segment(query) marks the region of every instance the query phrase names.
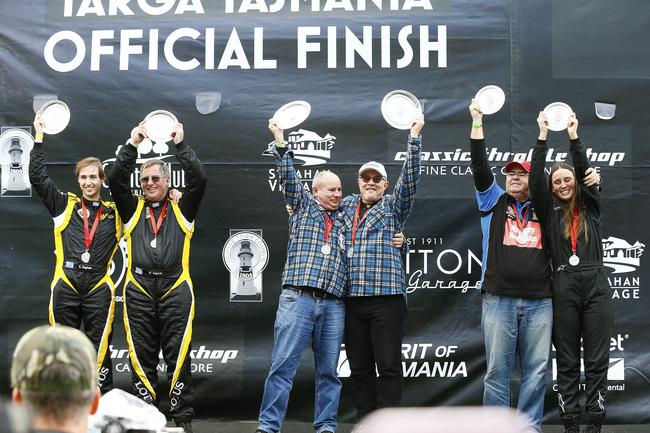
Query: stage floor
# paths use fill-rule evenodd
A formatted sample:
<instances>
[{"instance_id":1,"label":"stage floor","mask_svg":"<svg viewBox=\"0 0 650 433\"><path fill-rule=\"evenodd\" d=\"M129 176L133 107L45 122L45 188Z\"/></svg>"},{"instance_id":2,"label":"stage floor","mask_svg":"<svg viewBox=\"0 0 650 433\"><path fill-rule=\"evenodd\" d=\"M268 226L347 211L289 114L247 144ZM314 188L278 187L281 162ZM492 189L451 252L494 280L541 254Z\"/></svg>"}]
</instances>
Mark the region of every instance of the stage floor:
<instances>
[{"instance_id":1,"label":"stage floor","mask_svg":"<svg viewBox=\"0 0 650 433\"><path fill-rule=\"evenodd\" d=\"M198 420L193 422L194 433L254 433L257 426L257 421L224 422L218 421L200 421ZM603 427L602 433L646 433L650 432L650 425L608 425ZM313 433L313 426L309 423L291 421L287 421L283 426L282 433ZM561 425L542 425L542 433L562 433L563 429ZM337 433L350 433L354 424L340 424ZM398 433L410 433L408 432L395 432Z\"/></svg>"}]
</instances>

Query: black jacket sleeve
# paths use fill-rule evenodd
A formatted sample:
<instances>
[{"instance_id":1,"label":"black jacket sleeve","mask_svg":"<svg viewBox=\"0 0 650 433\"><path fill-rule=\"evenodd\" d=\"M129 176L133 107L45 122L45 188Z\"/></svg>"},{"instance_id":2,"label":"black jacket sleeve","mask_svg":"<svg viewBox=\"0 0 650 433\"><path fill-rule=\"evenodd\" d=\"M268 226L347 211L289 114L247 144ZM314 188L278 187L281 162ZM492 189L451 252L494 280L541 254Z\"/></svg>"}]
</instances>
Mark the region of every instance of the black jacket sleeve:
<instances>
[{"instance_id":1,"label":"black jacket sleeve","mask_svg":"<svg viewBox=\"0 0 650 433\"><path fill-rule=\"evenodd\" d=\"M121 218L124 223L128 222L135 212L137 205L137 200L131 191L130 180L131 175L134 171L137 160L137 148L130 144L124 144L121 148L116 158L114 166L109 172L108 177L109 187L114 201Z\"/></svg>"},{"instance_id":2,"label":"black jacket sleeve","mask_svg":"<svg viewBox=\"0 0 650 433\"><path fill-rule=\"evenodd\" d=\"M547 144L545 140L538 140L533 148L531 167L529 178L529 188L532 202L536 213L542 224L546 224L553 212L554 207L554 203L551 191L550 191L544 171L546 154L547 154Z\"/></svg>"},{"instance_id":3,"label":"black jacket sleeve","mask_svg":"<svg viewBox=\"0 0 650 433\"><path fill-rule=\"evenodd\" d=\"M576 177L577 187L581 189L582 202L593 209L597 215L601 215L600 200L600 195L598 190L598 186L594 186L587 188L584 184L585 171L590 167L589 161L586 155L586 151L579 138L570 141L570 150Z\"/></svg>"},{"instance_id":4,"label":"black jacket sleeve","mask_svg":"<svg viewBox=\"0 0 650 433\"><path fill-rule=\"evenodd\" d=\"M494 181L494 176L491 171L486 154L485 141L484 139L470 139L471 145L471 164L476 190L480 192L484 192L491 186Z\"/></svg>"},{"instance_id":5,"label":"black jacket sleeve","mask_svg":"<svg viewBox=\"0 0 650 433\"><path fill-rule=\"evenodd\" d=\"M44 155L42 143L35 143L30 154L29 171L29 176L30 182L41 198L52 217L56 217L65 211L68 201L68 197L67 193L60 191L48 175L46 169L44 162Z\"/></svg>"},{"instance_id":6,"label":"black jacket sleeve","mask_svg":"<svg viewBox=\"0 0 650 433\"><path fill-rule=\"evenodd\" d=\"M185 218L189 221L194 221L196 216L207 185L207 177L202 164L193 150L183 142L176 145L177 153L177 158L186 175L186 187L179 204L180 209Z\"/></svg>"}]
</instances>

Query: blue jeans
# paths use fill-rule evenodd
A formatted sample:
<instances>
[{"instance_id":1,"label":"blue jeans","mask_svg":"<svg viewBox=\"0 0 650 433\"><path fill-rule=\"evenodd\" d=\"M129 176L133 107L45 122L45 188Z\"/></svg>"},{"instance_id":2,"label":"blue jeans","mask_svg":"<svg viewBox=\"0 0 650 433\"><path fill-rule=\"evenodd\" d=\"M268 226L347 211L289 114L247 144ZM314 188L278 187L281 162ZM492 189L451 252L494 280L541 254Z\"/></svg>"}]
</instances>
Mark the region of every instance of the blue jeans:
<instances>
[{"instance_id":1,"label":"blue jeans","mask_svg":"<svg viewBox=\"0 0 650 433\"><path fill-rule=\"evenodd\" d=\"M337 423L337 416L341 384L336 371L344 327L344 301L340 299L318 299L307 293L300 294L288 289L283 289L279 301L274 330L274 344L271 367L266 380L259 416L258 428L271 433L278 433L285 418L290 391L302 355L311 341L314 354L316 376L315 382L314 428L317 433L327 430L336 431Z\"/></svg>"},{"instance_id":2,"label":"blue jeans","mask_svg":"<svg viewBox=\"0 0 650 433\"><path fill-rule=\"evenodd\" d=\"M483 299L481 324L485 342L487 370L484 380L484 393L483 402L484 406L510 406L510 381L517 357L521 358L522 378L517 408L531 419L535 431L541 431L546 383L545 377L551 348L552 318L552 298L519 298L485 293Z\"/></svg>"}]
</instances>

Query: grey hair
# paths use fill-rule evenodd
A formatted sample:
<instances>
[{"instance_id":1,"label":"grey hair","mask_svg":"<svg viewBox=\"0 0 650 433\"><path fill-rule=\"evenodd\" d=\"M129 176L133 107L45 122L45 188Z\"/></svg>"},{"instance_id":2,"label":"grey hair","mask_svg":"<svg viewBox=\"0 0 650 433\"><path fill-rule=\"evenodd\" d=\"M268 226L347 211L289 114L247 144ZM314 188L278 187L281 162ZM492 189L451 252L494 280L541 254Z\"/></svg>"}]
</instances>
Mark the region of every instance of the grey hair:
<instances>
[{"instance_id":1,"label":"grey hair","mask_svg":"<svg viewBox=\"0 0 650 433\"><path fill-rule=\"evenodd\" d=\"M169 168L167 164L163 161L159 159L154 159L146 161L142 165L140 171L144 171L146 168L154 166L160 166L159 170L161 177L165 178L169 178L171 177Z\"/></svg>"}]
</instances>

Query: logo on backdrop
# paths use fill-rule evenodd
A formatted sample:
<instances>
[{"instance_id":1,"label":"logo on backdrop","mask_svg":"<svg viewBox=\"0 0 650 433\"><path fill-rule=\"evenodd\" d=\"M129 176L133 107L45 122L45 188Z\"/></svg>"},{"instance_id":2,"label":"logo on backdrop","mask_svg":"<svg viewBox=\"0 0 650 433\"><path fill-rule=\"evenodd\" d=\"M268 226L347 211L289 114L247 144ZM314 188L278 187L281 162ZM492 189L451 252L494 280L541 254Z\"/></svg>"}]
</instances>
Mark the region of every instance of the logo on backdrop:
<instances>
[{"instance_id":1,"label":"logo on backdrop","mask_svg":"<svg viewBox=\"0 0 650 433\"><path fill-rule=\"evenodd\" d=\"M603 250L603 261L604 265L612 269L612 275L608 276L608 281L612 290L612 299L640 299L640 277L637 275L618 275L621 274L633 274L637 272L640 266L640 259L644 250L645 244L639 242L638 240L631 244L626 240L611 236L602 240Z\"/></svg>"},{"instance_id":2,"label":"logo on backdrop","mask_svg":"<svg viewBox=\"0 0 650 433\"><path fill-rule=\"evenodd\" d=\"M192 374L202 374L215 373L215 369L237 361L239 353L238 349L216 349L212 347L204 345L200 345L199 347L191 350L189 355L191 359L191 370ZM110 345L110 354L116 373L131 372L128 349L123 349ZM163 358L162 351L159 351L158 357L159 361L157 368L159 373L164 373L168 370Z\"/></svg>"},{"instance_id":3,"label":"logo on backdrop","mask_svg":"<svg viewBox=\"0 0 650 433\"><path fill-rule=\"evenodd\" d=\"M457 176L472 175L471 164L471 156L469 151L460 148L450 151L441 151L421 152L422 163L420 174L434 176L444 176L448 175ZM532 151L515 153L517 152L500 151L496 148L486 148L488 161L495 165L503 165L511 160L520 161L530 161L532 157ZM587 148L586 153L589 160L593 166L612 166L624 160L626 152L594 152L593 148ZM558 151L554 148L549 148L546 157L546 163L565 162L569 156L568 152ZM407 152L401 151L396 153L394 157L394 161L405 161Z\"/></svg>"},{"instance_id":4,"label":"logo on backdrop","mask_svg":"<svg viewBox=\"0 0 650 433\"><path fill-rule=\"evenodd\" d=\"M607 375L608 387L608 391L625 391L625 373L628 369L637 371L635 367L629 365L625 365L624 343L629 340L630 334L622 334L618 333L610 338L610 355ZM552 361L552 377L554 382L553 390L558 392L557 381L557 363L555 355ZM581 353L580 367L581 375L584 378L585 367L583 354ZM583 381L579 386L581 390L585 391L585 385ZM553 354L556 350L553 345Z\"/></svg>"},{"instance_id":5,"label":"logo on backdrop","mask_svg":"<svg viewBox=\"0 0 650 433\"><path fill-rule=\"evenodd\" d=\"M34 141L31 135L31 129L28 127L24 128L2 128L2 133L0 136L0 164L1 168L0 191L0 197L31 197L31 185L28 172L29 160L30 152L33 147Z\"/></svg>"},{"instance_id":6,"label":"logo on backdrop","mask_svg":"<svg viewBox=\"0 0 650 433\"><path fill-rule=\"evenodd\" d=\"M443 345L435 346L431 343L402 343L402 368L404 377L453 378L460 377L467 378L468 374L466 362L455 359L459 348L457 345ZM349 363L344 345L343 344L339 354L339 359L337 365L337 373L338 377L350 377L351 373Z\"/></svg>"},{"instance_id":7,"label":"logo on backdrop","mask_svg":"<svg viewBox=\"0 0 650 433\"><path fill-rule=\"evenodd\" d=\"M177 165L172 165L168 160L176 161L174 154L167 154L169 147L166 143L153 143L146 138L138 147L138 153L135 170L131 175L130 184L132 190L134 194L142 195L142 190L140 182L140 168L142 164L150 160L157 159L164 161L167 165L170 173L170 184L169 188L185 188L185 172ZM116 162L116 157L105 159L102 163L104 170ZM116 150L115 155L117 155L122 147L120 144ZM104 187L108 188L108 184L104 183Z\"/></svg>"},{"instance_id":8,"label":"logo on backdrop","mask_svg":"<svg viewBox=\"0 0 650 433\"><path fill-rule=\"evenodd\" d=\"M407 277L407 293L412 293L418 290L453 290L464 294L470 289L480 288L481 257L469 249L459 250L448 247L443 237L427 236L406 238L409 248L405 265Z\"/></svg>"},{"instance_id":9,"label":"logo on backdrop","mask_svg":"<svg viewBox=\"0 0 650 433\"><path fill-rule=\"evenodd\" d=\"M229 238L223 247L222 256L224 264L230 273L230 302L261 302L263 293L262 280L263 271L268 264L269 256L268 246L262 237L262 230L236 230L231 229Z\"/></svg>"},{"instance_id":10,"label":"logo on backdrop","mask_svg":"<svg viewBox=\"0 0 650 433\"><path fill-rule=\"evenodd\" d=\"M325 164L331 159L331 153L337 139L329 133L322 137L316 132L301 129L290 133L287 138L288 143L287 145L288 149L293 151L295 160L302 161L301 167L310 167ZM297 174L305 184L305 188L310 189L309 184L318 171L317 169L312 169L296 168ZM269 186L272 191L280 191L279 177L276 168L269 169Z\"/></svg>"}]
</instances>

